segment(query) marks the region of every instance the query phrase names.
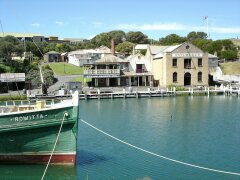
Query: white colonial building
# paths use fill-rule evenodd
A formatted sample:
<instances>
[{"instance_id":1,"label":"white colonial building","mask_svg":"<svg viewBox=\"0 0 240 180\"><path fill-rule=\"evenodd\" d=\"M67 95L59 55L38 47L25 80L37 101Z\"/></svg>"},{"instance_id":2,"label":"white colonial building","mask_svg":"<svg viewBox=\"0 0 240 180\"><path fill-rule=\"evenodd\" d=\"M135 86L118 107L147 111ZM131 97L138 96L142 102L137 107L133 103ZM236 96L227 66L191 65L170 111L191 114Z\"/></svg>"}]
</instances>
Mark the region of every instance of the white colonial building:
<instances>
[{"instance_id":1,"label":"white colonial building","mask_svg":"<svg viewBox=\"0 0 240 180\"><path fill-rule=\"evenodd\" d=\"M150 83L152 80L152 68L150 59L139 53L136 54L131 56L130 56L126 59L129 63L129 66L128 71L125 71L123 72L124 76L128 78L127 83L128 85L133 86L145 86L150 85Z\"/></svg>"},{"instance_id":2,"label":"white colonial building","mask_svg":"<svg viewBox=\"0 0 240 180\"><path fill-rule=\"evenodd\" d=\"M104 46L100 46L99 48L93 49L86 49L73 51L69 53L68 54L68 62L71 64L78 66L83 66L85 64L91 64L95 62L97 60L102 58L106 55L107 55L111 54L111 50L108 47Z\"/></svg>"},{"instance_id":3,"label":"white colonial building","mask_svg":"<svg viewBox=\"0 0 240 180\"><path fill-rule=\"evenodd\" d=\"M101 57L99 53L96 51L92 49L88 49L90 50L81 50L73 51L68 54L68 61L69 63L74 65L77 66L83 66L83 64L90 64L94 62Z\"/></svg>"}]
</instances>

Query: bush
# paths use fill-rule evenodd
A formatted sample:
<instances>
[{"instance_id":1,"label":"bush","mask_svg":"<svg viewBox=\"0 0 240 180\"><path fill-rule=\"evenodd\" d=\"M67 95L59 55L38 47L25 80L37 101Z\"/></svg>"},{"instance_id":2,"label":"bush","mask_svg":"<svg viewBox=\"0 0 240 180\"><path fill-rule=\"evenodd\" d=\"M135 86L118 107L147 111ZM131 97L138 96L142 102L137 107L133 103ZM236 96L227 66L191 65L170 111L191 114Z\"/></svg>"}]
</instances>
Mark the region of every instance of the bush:
<instances>
[{"instance_id":1,"label":"bush","mask_svg":"<svg viewBox=\"0 0 240 180\"><path fill-rule=\"evenodd\" d=\"M176 91L186 91L186 88L181 86L179 86L169 85L168 87L169 91L172 87L172 90L174 86L176 89Z\"/></svg>"},{"instance_id":2,"label":"bush","mask_svg":"<svg viewBox=\"0 0 240 180\"><path fill-rule=\"evenodd\" d=\"M44 69L43 72L44 82L49 86L53 85L55 82L55 80L53 72L51 69Z\"/></svg>"},{"instance_id":3,"label":"bush","mask_svg":"<svg viewBox=\"0 0 240 180\"><path fill-rule=\"evenodd\" d=\"M26 77L26 81L31 81L33 88L36 88L40 86L41 84L40 73L38 69L32 69L27 73Z\"/></svg>"},{"instance_id":4,"label":"bush","mask_svg":"<svg viewBox=\"0 0 240 180\"><path fill-rule=\"evenodd\" d=\"M0 96L0 101L4 101L15 100L27 100L27 96L25 95L20 95L22 96L16 95L11 96L13 95L7 95L5 96Z\"/></svg>"}]
</instances>

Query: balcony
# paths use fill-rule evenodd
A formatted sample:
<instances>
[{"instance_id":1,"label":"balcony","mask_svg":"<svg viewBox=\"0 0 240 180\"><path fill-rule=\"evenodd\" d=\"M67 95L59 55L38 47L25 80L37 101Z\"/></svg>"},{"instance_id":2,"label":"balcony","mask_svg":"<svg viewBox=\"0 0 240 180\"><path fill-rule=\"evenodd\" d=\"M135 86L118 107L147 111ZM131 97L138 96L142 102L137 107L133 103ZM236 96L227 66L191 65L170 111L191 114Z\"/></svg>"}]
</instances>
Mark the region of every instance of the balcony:
<instances>
[{"instance_id":1,"label":"balcony","mask_svg":"<svg viewBox=\"0 0 240 180\"><path fill-rule=\"evenodd\" d=\"M84 70L84 76L87 77L119 77L120 75L120 69L90 69L88 70Z\"/></svg>"},{"instance_id":2,"label":"balcony","mask_svg":"<svg viewBox=\"0 0 240 180\"><path fill-rule=\"evenodd\" d=\"M146 71L143 69L136 69L136 73L144 73Z\"/></svg>"},{"instance_id":3,"label":"balcony","mask_svg":"<svg viewBox=\"0 0 240 180\"><path fill-rule=\"evenodd\" d=\"M184 69L191 69L191 65L187 64L185 65L184 63Z\"/></svg>"}]
</instances>

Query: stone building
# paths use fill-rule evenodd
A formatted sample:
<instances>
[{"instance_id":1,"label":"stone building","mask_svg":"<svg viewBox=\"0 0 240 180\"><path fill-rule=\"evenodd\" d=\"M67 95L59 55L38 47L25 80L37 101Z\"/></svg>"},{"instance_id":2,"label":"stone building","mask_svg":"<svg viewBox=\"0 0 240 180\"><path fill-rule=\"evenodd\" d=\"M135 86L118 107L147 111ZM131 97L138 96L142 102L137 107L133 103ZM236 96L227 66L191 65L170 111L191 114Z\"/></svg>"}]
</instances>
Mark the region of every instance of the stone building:
<instances>
[{"instance_id":1,"label":"stone building","mask_svg":"<svg viewBox=\"0 0 240 180\"><path fill-rule=\"evenodd\" d=\"M44 55L44 60L47 62L61 62L61 54L55 51L51 51L45 54Z\"/></svg>"},{"instance_id":2,"label":"stone building","mask_svg":"<svg viewBox=\"0 0 240 180\"><path fill-rule=\"evenodd\" d=\"M152 66L153 75L154 81L156 85L165 86L173 85L174 86L208 86L208 53L204 52L200 49L190 43L184 43L179 45L173 46L168 46L164 48L153 57Z\"/></svg>"}]
</instances>

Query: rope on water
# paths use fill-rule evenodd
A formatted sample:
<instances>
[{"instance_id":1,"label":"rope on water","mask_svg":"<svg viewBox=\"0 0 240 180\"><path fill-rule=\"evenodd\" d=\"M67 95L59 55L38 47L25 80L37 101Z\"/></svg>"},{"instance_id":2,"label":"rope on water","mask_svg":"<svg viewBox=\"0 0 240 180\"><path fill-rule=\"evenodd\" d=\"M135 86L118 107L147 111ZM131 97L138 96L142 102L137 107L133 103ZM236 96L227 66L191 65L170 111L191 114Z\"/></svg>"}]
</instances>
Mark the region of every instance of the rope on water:
<instances>
[{"instance_id":1,"label":"rope on water","mask_svg":"<svg viewBox=\"0 0 240 180\"><path fill-rule=\"evenodd\" d=\"M188 163L180 161L170 158L157 154L147 150L141 148L127 142L122 140L107 133L101 130L87 122L82 119L80 119L83 123L104 134L109 137L118 141L131 147L141 151L152 155L163 159L177 163L188 166L196 168L205 170L210 171L221 173L234 175L239 176L240 176L240 173L226 171L214 169L201 166Z\"/></svg>"},{"instance_id":2,"label":"rope on water","mask_svg":"<svg viewBox=\"0 0 240 180\"><path fill-rule=\"evenodd\" d=\"M50 163L54 152L56 147L56 145L58 141L61 131L63 124L64 121L66 116L68 116L68 114L69 113L65 112L62 120L61 123L58 133L56 138L55 143L53 147L52 151L47 164L43 174L41 178L41 180L45 179L44 178Z\"/></svg>"}]
</instances>

